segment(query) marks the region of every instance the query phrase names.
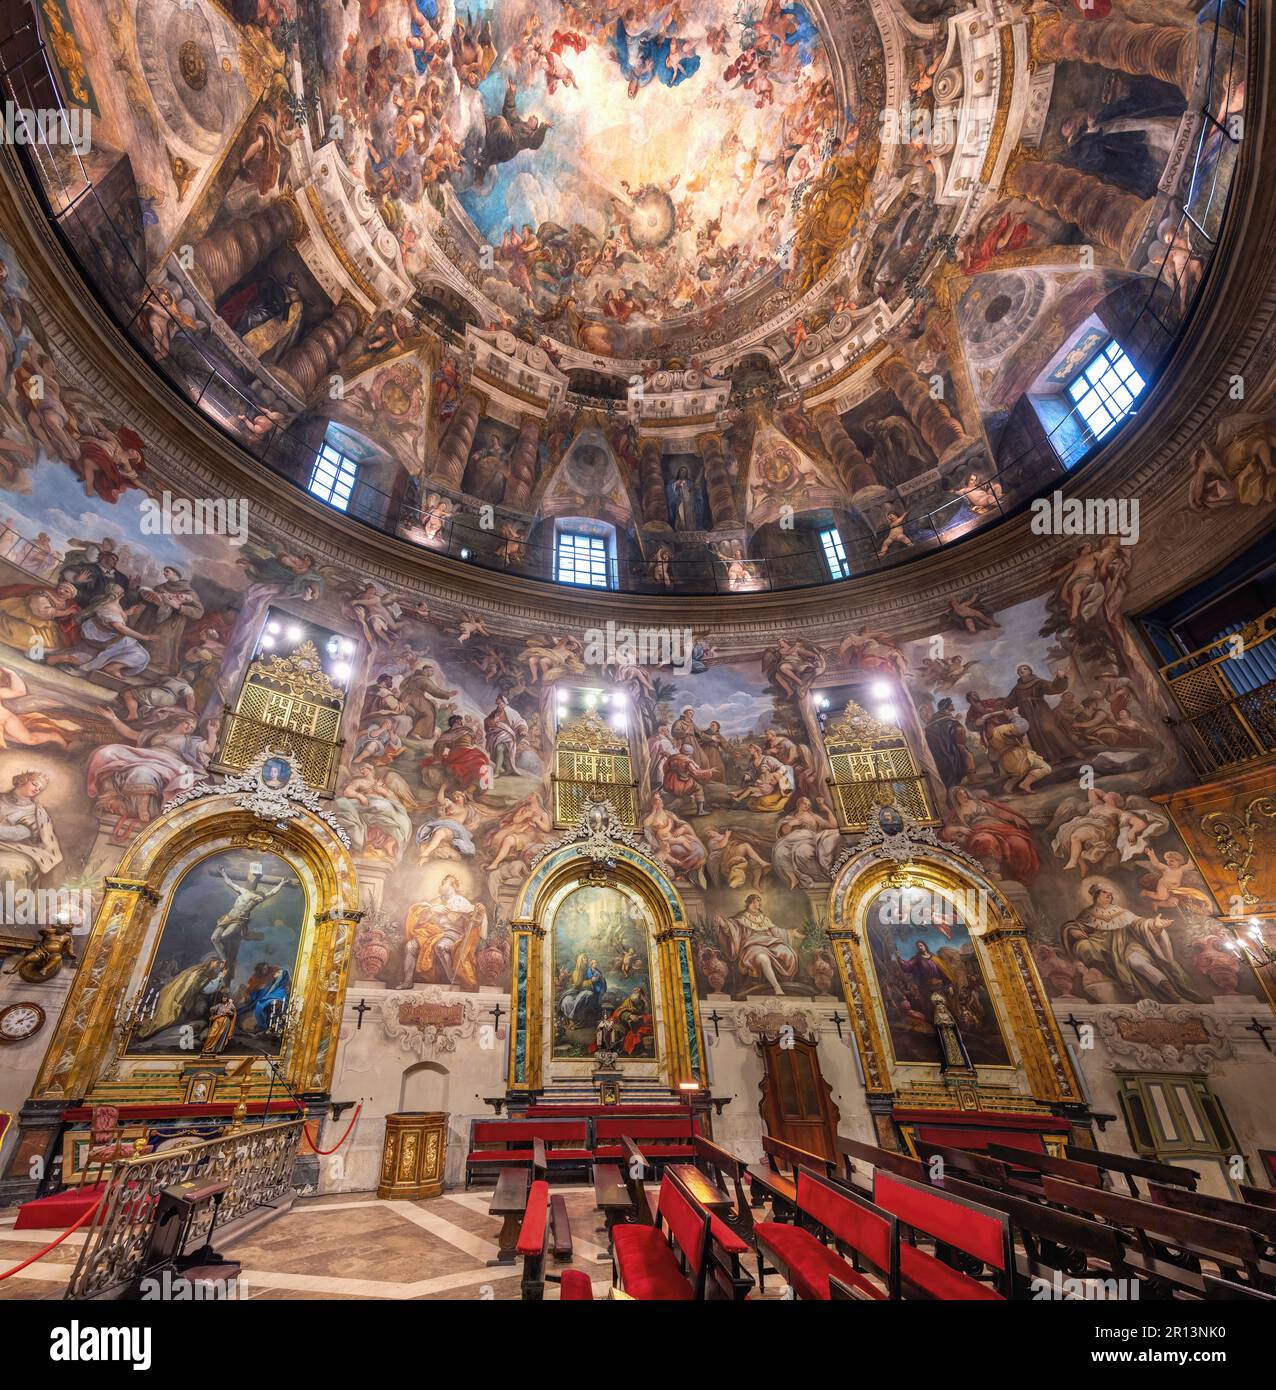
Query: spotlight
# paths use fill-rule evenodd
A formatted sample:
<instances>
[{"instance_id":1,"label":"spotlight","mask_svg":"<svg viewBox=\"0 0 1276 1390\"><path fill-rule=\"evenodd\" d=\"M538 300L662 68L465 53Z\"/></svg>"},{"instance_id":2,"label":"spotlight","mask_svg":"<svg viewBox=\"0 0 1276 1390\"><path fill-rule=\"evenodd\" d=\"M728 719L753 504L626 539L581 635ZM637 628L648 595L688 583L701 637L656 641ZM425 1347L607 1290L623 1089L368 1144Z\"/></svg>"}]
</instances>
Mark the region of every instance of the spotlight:
<instances>
[{"instance_id":1,"label":"spotlight","mask_svg":"<svg viewBox=\"0 0 1276 1390\"><path fill-rule=\"evenodd\" d=\"M888 700L892 693L891 687L887 682L881 681L876 681L871 687L871 693L873 698L881 700Z\"/></svg>"},{"instance_id":2,"label":"spotlight","mask_svg":"<svg viewBox=\"0 0 1276 1390\"><path fill-rule=\"evenodd\" d=\"M821 710L827 710L830 706L831 702L827 696L821 695L816 698L816 706Z\"/></svg>"},{"instance_id":3,"label":"spotlight","mask_svg":"<svg viewBox=\"0 0 1276 1390\"><path fill-rule=\"evenodd\" d=\"M355 643L349 638L341 640L340 649L343 655L348 656L353 653Z\"/></svg>"},{"instance_id":4,"label":"spotlight","mask_svg":"<svg viewBox=\"0 0 1276 1390\"><path fill-rule=\"evenodd\" d=\"M276 621L272 621L267 624L267 631L272 634L278 634L280 631L280 624Z\"/></svg>"},{"instance_id":5,"label":"spotlight","mask_svg":"<svg viewBox=\"0 0 1276 1390\"><path fill-rule=\"evenodd\" d=\"M617 691L612 694L611 698L616 705L623 708L627 703L627 695L623 692Z\"/></svg>"},{"instance_id":6,"label":"spotlight","mask_svg":"<svg viewBox=\"0 0 1276 1390\"><path fill-rule=\"evenodd\" d=\"M879 721L885 724L894 725L897 721L897 714L894 706L890 704L883 704L877 708L876 715Z\"/></svg>"},{"instance_id":7,"label":"spotlight","mask_svg":"<svg viewBox=\"0 0 1276 1390\"><path fill-rule=\"evenodd\" d=\"M266 649L271 649L276 645L273 637L267 635L262 637L261 646Z\"/></svg>"},{"instance_id":8,"label":"spotlight","mask_svg":"<svg viewBox=\"0 0 1276 1390\"><path fill-rule=\"evenodd\" d=\"M335 665L333 669L333 674L337 680L343 683L347 681L351 673L351 668L346 662L340 662Z\"/></svg>"},{"instance_id":9,"label":"spotlight","mask_svg":"<svg viewBox=\"0 0 1276 1390\"><path fill-rule=\"evenodd\" d=\"M287 633L288 640L294 642L299 641L303 635L303 631L301 627L297 625L293 625L288 628Z\"/></svg>"},{"instance_id":10,"label":"spotlight","mask_svg":"<svg viewBox=\"0 0 1276 1390\"><path fill-rule=\"evenodd\" d=\"M467 547L463 547L460 551L460 559L467 561L471 558L471 550Z\"/></svg>"}]
</instances>

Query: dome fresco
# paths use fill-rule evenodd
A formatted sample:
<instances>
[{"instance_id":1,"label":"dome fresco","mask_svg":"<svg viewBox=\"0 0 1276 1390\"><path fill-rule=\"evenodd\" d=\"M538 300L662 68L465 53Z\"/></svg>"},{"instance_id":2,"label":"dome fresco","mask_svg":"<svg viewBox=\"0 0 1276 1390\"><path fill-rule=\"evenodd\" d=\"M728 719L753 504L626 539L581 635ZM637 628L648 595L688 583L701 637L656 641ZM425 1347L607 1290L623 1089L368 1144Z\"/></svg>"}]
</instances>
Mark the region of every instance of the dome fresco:
<instances>
[{"instance_id":1,"label":"dome fresco","mask_svg":"<svg viewBox=\"0 0 1276 1390\"><path fill-rule=\"evenodd\" d=\"M49 0L40 17L61 101L92 114L92 139L40 142L27 154L85 275L168 381L261 461L356 518L430 549L519 574L552 579L563 528L593 529L612 587L649 592L752 591L809 585L905 562L990 524L1054 484L1105 440L1161 366L1205 283L1227 203L1244 104L1243 12L1228 4L958 6L927 0L608 4L600 0L233 0L123 0L108 12L84 0ZM21 63L10 80L14 101L37 105Z\"/></svg>"}]
</instances>

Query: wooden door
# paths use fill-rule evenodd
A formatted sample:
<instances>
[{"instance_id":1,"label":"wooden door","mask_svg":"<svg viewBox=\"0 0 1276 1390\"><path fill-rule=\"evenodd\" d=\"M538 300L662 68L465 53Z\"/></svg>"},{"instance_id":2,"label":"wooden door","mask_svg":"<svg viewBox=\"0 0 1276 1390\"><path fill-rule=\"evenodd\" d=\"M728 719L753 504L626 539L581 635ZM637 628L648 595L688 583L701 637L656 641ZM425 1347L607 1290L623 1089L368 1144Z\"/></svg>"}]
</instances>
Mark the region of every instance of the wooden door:
<instances>
[{"instance_id":1,"label":"wooden door","mask_svg":"<svg viewBox=\"0 0 1276 1390\"><path fill-rule=\"evenodd\" d=\"M759 1044L764 1066L760 1111L765 1132L774 1138L838 1162L836 1136L840 1116L820 1068L817 1041L792 1036L781 1038L763 1038Z\"/></svg>"}]
</instances>

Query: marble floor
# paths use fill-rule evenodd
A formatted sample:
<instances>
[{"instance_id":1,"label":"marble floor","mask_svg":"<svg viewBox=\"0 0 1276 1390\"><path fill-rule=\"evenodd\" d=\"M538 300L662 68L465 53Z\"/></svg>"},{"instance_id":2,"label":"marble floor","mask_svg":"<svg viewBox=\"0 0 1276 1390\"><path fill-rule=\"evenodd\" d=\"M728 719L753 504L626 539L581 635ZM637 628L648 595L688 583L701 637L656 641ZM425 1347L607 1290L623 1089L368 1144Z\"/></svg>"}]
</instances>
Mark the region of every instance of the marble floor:
<instances>
[{"instance_id":1,"label":"marble floor","mask_svg":"<svg viewBox=\"0 0 1276 1390\"><path fill-rule=\"evenodd\" d=\"M488 1216L491 1188L449 1192L425 1201L377 1200L371 1193L300 1199L289 1212L221 1250L241 1262L247 1296L254 1299L305 1299L360 1298L481 1300L520 1299L521 1262L490 1268L486 1262L496 1258L500 1219ZM565 1195L573 1237L573 1267L589 1273L596 1298L605 1298L612 1278L601 1216L595 1211L592 1187L555 1185L553 1191ZM56 1299L62 1296L86 1236L78 1230L50 1254L12 1278L0 1281L0 1299ZM48 1243L55 1232L13 1230L14 1209L0 1211L0 1271L13 1267ZM558 1298L558 1285L547 1284L546 1300ZM555 1274L565 1267L549 1260L548 1271Z\"/></svg>"}]
</instances>

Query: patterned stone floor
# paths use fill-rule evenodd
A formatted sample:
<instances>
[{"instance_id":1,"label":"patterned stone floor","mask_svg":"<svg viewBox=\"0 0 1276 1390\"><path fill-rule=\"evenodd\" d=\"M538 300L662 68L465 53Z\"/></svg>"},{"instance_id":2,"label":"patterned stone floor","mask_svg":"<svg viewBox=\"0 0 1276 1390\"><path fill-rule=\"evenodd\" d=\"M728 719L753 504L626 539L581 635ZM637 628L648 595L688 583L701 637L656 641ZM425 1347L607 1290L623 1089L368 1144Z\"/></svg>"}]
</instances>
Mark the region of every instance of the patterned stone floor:
<instances>
[{"instance_id":1,"label":"patterned stone floor","mask_svg":"<svg viewBox=\"0 0 1276 1390\"><path fill-rule=\"evenodd\" d=\"M489 1268L486 1262L496 1258L500 1220L487 1214L491 1188L449 1192L427 1201L380 1201L370 1194L302 1199L288 1213L222 1250L242 1262L247 1295L255 1299L359 1298L493 1300L520 1298L521 1263ZM612 1276L601 1217L594 1209L592 1188L555 1186L565 1196L573 1235L573 1266L589 1273L596 1298L606 1297ZM0 1282L0 1299L56 1299L62 1296L86 1235L82 1230L21 1274ZM0 1210L0 1270L10 1268L48 1243L54 1232L13 1230L14 1209ZM548 1284L546 1299L558 1298L558 1285ZM550 1261L551 1274L565 1268Z\"/></svg>"}]
</instances>

